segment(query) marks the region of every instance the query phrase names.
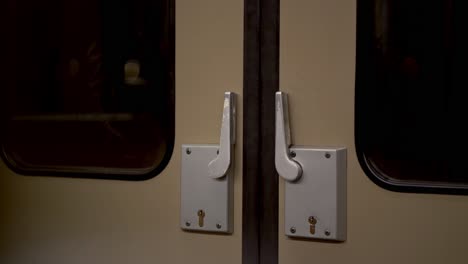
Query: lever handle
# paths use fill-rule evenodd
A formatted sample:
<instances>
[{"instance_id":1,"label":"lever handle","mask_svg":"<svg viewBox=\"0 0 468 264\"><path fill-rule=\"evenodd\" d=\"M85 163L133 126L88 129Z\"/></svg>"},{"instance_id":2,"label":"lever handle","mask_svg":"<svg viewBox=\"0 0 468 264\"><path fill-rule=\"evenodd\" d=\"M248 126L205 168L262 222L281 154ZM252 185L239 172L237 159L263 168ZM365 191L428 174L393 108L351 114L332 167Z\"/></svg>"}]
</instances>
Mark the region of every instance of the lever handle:
<instances>
[{"instance_id":1,"label":"lever handle","mask_svg":"<svg viewBox=\"0 0 468 264\"><path fill-rule=\"evenodd\" d=\"M219 149L219 153L217 157L208 164L208 173L210 178L216 179L225 176L229 169L230 168L233 151L233 147L231 147L235 144L236 134L235 136L236 126L236 94L232 92L226 92L224 95L224 99L223 114L221 128L220 142Z\"/></svg>"},{"instance_id":2,"label":"lever handle","mask_svg":"<svg viewBox=\"0 0 468 264\"><path fill-rule=\"evenodd\" d=\"M300 164L296 161L292 159L290 153L289 149L291 145L291 140L289 120L288 99L287 94L282 92L276 92L276 123L275 146L275 164L278 174L282 177L287 181L293 182L298 180L302 175L302 168Z\"/></svg>"}]
</instances>

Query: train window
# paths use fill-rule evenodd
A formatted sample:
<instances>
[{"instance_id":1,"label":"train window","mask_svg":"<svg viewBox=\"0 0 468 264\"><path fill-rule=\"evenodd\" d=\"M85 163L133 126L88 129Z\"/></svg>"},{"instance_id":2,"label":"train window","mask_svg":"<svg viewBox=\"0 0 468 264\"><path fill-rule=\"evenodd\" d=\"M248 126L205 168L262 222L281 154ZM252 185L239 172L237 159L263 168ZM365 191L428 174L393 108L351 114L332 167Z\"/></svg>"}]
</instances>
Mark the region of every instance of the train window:
<instances>
[{"instance_id":1,"label":"train window","mask_svg":"<svg viewBox=\"0 0 468 264\"><path fill-rule=\"evenodd\" d=\"M3 158L12 169L23 174L57 175L79 177L114 178L129 180L148 179L158 174L167 164L172 154L174 137L174 0L10 0L4 0L0 5L0 18L2 26L2 50L0 103L1 115L0 138Z\"/></svg>"},{"instance_id":2,"label":"train window","mask_svg":"<svg viewBox=\"0 0 468 264\"><path fill-rule=\"evenodd\" d=\"M464 66L467 59L466 53L465 26L468 22L459 0L438 0L428 1L422 0L402 1L380 0L358 0L356 92L356 146L360 162L369 177L378 184L386 188L397 191L453 193L468 193L468 175L465 164L468 159L466 148L468 144L466 90L467 82Z\"/></svg>"}]
</instances>

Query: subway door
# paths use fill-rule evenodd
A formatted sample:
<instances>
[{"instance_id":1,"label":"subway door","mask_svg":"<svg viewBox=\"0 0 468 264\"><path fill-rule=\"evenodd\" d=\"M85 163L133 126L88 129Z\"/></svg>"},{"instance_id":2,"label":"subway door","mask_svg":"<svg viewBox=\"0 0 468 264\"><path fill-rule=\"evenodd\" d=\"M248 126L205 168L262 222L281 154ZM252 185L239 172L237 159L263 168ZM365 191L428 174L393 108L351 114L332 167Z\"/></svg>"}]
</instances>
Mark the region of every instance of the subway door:
<instances>
[{"instance_id":1,"label":"subway door","mask_svg":"<svg viewBox=\"0 0 468 264\"><path fill-rule=\"evenodd\" d=\"M6 264L31 263L203 263L241 263L242 145L242 121L237 118L234 175L233 233L224 235L182 231L180 217L182 144L219 144L225 91L237 93L237 117L242 117L243 49L243 1L183 0L181 1L51 1L38 5L30 1L8 1L7 9L18 18L5 16L14 26L6 30L11 38L9 59L15 62L15 56L21 56L22 63L28 63L25 67L13 66L7 71L14 80L7 82L10 98L27 100L9 105L6 121L3 144L8 147L7 160L28 160L24 164L2 161L0 167L0 262ZM102 77L104 95L99 99L80 93L80 84L83 93L94 92L99 96L99 84L90 84L87 78L76 84L71 78L84 70ZM53 94L36 105L30 105L43 97L40 89L28 91L30 84L45 82L43 92ZM156 85L159 78L166 78L164 84L175 83L175 89L159 93L166 88ZM168 141L153 140L150 133L163 134ZM153 127L146 123L155 121L149 112L163 118ZM129 135L135 136L129 146L121 146L121 139L128 139ZM111 136L94 137L99 129L107 131ZM159 59L165 61L167 65L147 67ZM84 65L102 57L101 66ZM35 19L35 23L21 23L29 14ZM169 41L154 42L159 36L167 36ZM96 141L92 145L79 137L89 137ZM153 158L164 164L156 170ZM154 21L159 13L163 27ZM144 159L135 159L141 151L145 152ZM163 155L160 149L151 150L152 146L163 146ZM98 35L98 41L84 41ZM174 99L175 105L160 98ZM176 46L169 46L171 35ZM20 70L33 74L21 76ZM138 93L155 88L156 92ZM83 152L74 156L76 148ZM100 21L98 26L88 20ZM153 8L155 13L144 13ZM75 24L72 19L83 19ZM28 61L31 56L40 59ZM63 67L67 73L60 76ZM57 135L56 128L64 134ZM96 147L111 148L106 151ZM20 137L29 143L23 144ZM50 147L43 142L52 142ZM47 67L53 68L46 74ZM166 2L164 6L154 6ZM116 80L111 78L122 75Z\"/></svg>"},{"instance_id":2,"label":"subway door","mask_svg":"<svg viewBox=\"0 0 468 264\"><path fill-rule=\"evenodd\" d=\"M414 41L414 39L435 38L442 36L443 16L450 12L449 1L437 1L427 8L423 8L427 3L423 1L399 3L392 1L360 1L362 5L357 9L357 0L312 0L281 1L280 48L280 90L289 95L289 111L293 144L311 146L330 146L347 147L347 239L343 242L329 242L322 240L294 239L285 235L285 230L290 228L285 225L285 181L280 179L279 242L279 263L456 263L466 263L466 246L468 242L468 197L456 191L449 195L436 184L424 189L417 186L431 185L431 175L447 175L442 168L433 165L436 161L424 164L417 169L408 165L392 163L388 160L398 161L398 157L402 152L408 154L404 159L417 162L439 154L438 148L449 143L454 136L465 136L455 131L449 121L438 123L440 118L434 110L439 104L423 105L429 100L438 100L439 96L427 96L435 90L427 86L418 93L418 70L422 74L439 66L430 64L436 60L439 52L434 46L441 45L445 41ZM385 69L380 63L374 67L364 67L368 72L366 77L356 66L356 61L362 61L361 55L375 59L386 48L415 57L385 60L387 68L394 67L398 69L385 76L391 79L402 72L410 77L403 77L386 86L395 88L382 97L382 101L366 102L355 93L367 78L381 78L383 71L372 71L373 68ZM387 161L389 166L397 166L395 171L380 165L387 174L402 181L370 180L358 159L357 153L361 153L367 146L357 146L355 139L368 140L368 145L377 145L376 151L392 146L408 146L403 151L401 147L376 158L376 162ZM371 40L369 36L357 40L357 21L361 28L358 36L362 37L363 32L384 36L380 40L385 44L373 49L369 46L357 47L356 43ZM426 137L425 133L417 133L404 142L405 137L418 129L425 131L442 129L454 132L453 137L446 133L445 141L438 141L437 137ZM402 118L412 117L423 112L421 106L432 116L432 125L416 127L416 123L426 122L420 118L414 118L408 122L401 122ZM409 171L407 177L417 183L412 187L400 188L395 182L404 182L405 178L397 173L403 173ZM368 129L367 138L362 138L363 128L354 127L379 118L385 122L377 121L378 126L362 126ZM373 22L356 16L358 10L359 14L379 20L393 17L387 21L370 27ZM372 95L365 98L375 98L377 91L384 88L384 82L367 89ZM399 124L408 126L387 135L379 134ZM406 103L399 102L398 89L405 90L402 94L409 96ZM388 112L382 111L394 99L398 107ZM433 30L427 29L423 19L436 25L435 19L439 19L439 27L432 26ZM355 106L373 117L364 119L355 111ZM425 45L432 45L430 60L420 61L427 55ZM417 184L421 173L428 177L429 183ZM380 137L388 140L400 136L399 140L375 144ZM393 37L401 30L408 34L401 38ZM364 111L362 103L374 110ZM427 149L426 144L432 144L434 152ZM390 30L389 39L385 38L385 30ZM394 192L381 187L388 188L405 192ZM356 70L360 79L356 84ZM421 137L425 138L425 145L420 142ZM457 181L463 188L463 179ZM425 84L438 82L436 77L432 81ZM400 114L399 118L388 116ZM441 72L425 75L434 76ZM374 113L384 113L380 117ZM443 194L430 194L436 191ZM412 46L406 43L418 43Z\"/></svg>"}]
</instances>

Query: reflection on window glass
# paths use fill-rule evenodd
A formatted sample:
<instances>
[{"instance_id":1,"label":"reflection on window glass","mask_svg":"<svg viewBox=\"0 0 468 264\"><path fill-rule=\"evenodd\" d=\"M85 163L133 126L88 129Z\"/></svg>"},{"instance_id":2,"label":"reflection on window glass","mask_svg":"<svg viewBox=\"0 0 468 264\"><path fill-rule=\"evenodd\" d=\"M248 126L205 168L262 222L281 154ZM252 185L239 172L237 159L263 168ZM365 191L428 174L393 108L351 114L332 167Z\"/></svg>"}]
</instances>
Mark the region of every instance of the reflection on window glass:
<instances>
[{"instance_id":1,"label":"reflection on window glass","mask_svg":"<svg viewBox=\"0 0 468 264\"><path fill-rule=\"evenodd\" d=\"M380 0L358 2L356 98L356 142L362 163L372 178L394 185L406 185L439 187L468 186L468 174L464 166L468 156L464 150L468 142L468 135L465 124L467 119L466 94L466 82L463 71L466 59L463 29L467 23L458 0L436 0L430 1L418 0L404 1Z\"/></svg>"},{"instance_id":2,"label":"reflection on window glass","mask_svg":"<svg viewBox=\"0 0 468 264\"><path fill-rule=\"evenodd\" d=\"M4 158L11 167L24 173L51 172L100 173L124 176L129 179L152 176L164 167L171 155L174 137L174 46L173 1L169 0L4 0L0 6L6 34L1 39L7 43L2 53L5 60L1 68L2 86L0 97L2 118L1 137Z\"/></svg>"}]
</instances>

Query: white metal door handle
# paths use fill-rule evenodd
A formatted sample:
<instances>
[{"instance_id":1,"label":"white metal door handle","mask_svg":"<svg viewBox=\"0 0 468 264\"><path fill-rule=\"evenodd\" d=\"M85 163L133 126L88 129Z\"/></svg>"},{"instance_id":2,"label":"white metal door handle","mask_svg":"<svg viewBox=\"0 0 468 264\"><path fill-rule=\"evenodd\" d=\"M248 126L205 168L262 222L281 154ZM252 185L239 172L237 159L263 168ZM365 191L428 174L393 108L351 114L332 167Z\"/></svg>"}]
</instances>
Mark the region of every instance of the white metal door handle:
<instances>
[{"instance_id":1,"label":"white metal door handle","mask_svg":"<svg viewBox=\"0 0 468 264\"><path fill-rule=\"evenodd\" d=\"M219 145L215 144L183 144L181 154L181 202L180 225L183 230L194 231L224 233L231 234L234 228L233 219L233 201L234 195L233 191L234 159L234 149L236 138L236 94L232 92L224 92L223 110Z\"/></svg>"},{"instance_id":2,"label":"white metal door handle","mask_svg":"<svg viewBox=\"0 0 468 264\"><path fill-rule=\"evenodd\" d=\"M235 143L236 136L235 133L236 129L235 124L236 116L236 94L231 92L225 92L224 97L223 114L221 128L219 150L217 157L208 164L208 174L210 178L216 179L220 178L226 175L230 167L233 153L233 147L232 147Z\"/></svg>"},{"instance_id":3,"label":"white metal door handle","mask_svg":"<svg viewBox=\"0 0 468 264\"><path fill-rule=\"evenodd\" d=\"M276 92L276 127L275 166L280 176L286 180L284 196L285 220L285 235L292 237L310 238L341 241L346 241L346 148L340 147L325 147L319 148L291 146L291 133L289 123L288 96L282 92Z\"/></svg>"},{"instance_id":4,"label":"white metal door handle","mask_svg":"<svg viewBox=\"0 0 468 264\"><path fill-rule=\"evenodd\" d=\"M302 175L302 168L300 164L296 161L291 158L290 150L291 142L289 119L288 98L286 93L280 92L276 92L276 123L275 146L275 164L278 174L286 180L292 182L297 181Z\"/></svg>"}]
</instances>

